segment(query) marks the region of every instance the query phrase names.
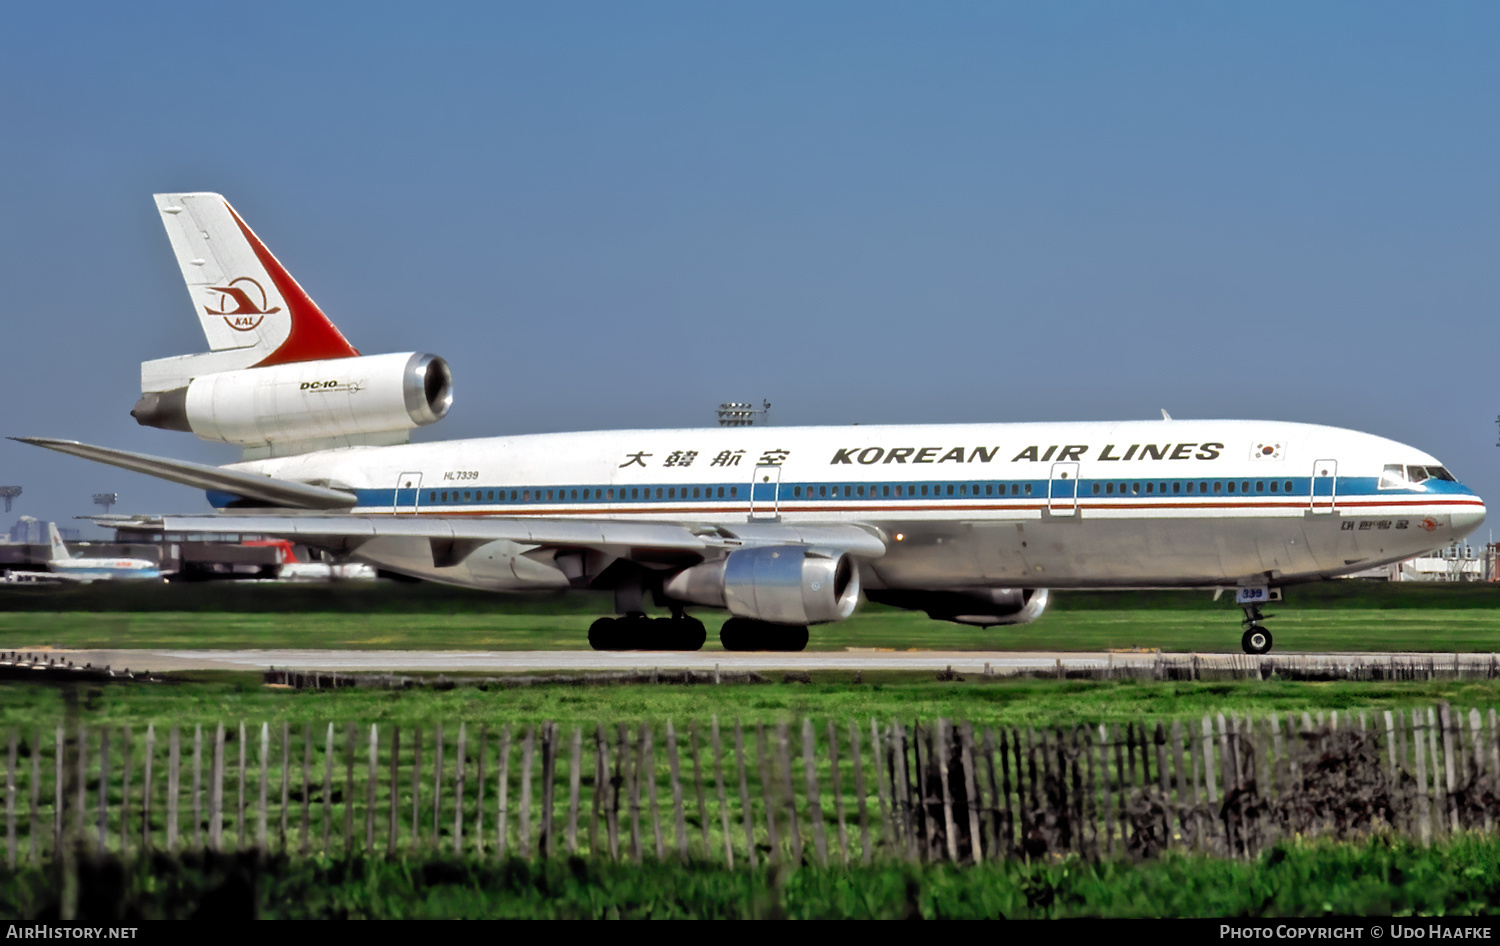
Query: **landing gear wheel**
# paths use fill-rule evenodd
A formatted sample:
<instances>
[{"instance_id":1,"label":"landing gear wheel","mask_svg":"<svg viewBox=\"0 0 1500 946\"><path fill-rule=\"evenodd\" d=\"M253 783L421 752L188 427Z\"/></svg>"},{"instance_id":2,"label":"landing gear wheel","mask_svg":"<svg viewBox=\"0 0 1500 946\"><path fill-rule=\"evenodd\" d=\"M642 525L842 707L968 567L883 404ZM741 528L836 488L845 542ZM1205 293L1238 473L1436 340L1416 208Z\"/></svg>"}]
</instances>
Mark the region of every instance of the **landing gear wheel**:
<instances>
[{"instance_id":1,"label":"landing gear wheel","mask_svg":"<svg viewBox=\"0 0 1500 946\"><path fill-rule=\"evenodd\" d=\"M799 652L805 649L809 639L807 626L782 625L740 618L732 618L724 622L720 634L720 641L726 651L754 651Z\"/></svg>"},{"instance_id":2,"label":"landing gear wheel","mask_svg":"<svg viewBox=\"0 0 1500 946\"><path fill-rule=\"evenodd\" d=\"M619 632L618 621L611 617L605 617L597 620L591 625L588 634L589 643L594 650L601 651L608 651L625 649Z\"/></svg>"},{"instance_id":3,"label":"landing gear wheel","mask_svg":"<svg viewBox=\"0 0 1500 946\"><path fill-rule=\"evenodd\" d=\"M1242 648L1246 654L1259 655L1268 653L1272 648L1273 641L1271 633L1264 626L1254 625L1246 630L1242 638Z\"/></svg>"},{"instance_id":4,"label":"landing gear wheel","mask_svg":"<svg viewBox=\"0 0 1500 946\"><path fill-rule=\"evenodd\" d=\"M706 629L702 622L696 619L684 616L665 622L671 629L671 645L669 649L688 651L699 651L704 645L707 638Z\"/></svg>"}]
</instances>

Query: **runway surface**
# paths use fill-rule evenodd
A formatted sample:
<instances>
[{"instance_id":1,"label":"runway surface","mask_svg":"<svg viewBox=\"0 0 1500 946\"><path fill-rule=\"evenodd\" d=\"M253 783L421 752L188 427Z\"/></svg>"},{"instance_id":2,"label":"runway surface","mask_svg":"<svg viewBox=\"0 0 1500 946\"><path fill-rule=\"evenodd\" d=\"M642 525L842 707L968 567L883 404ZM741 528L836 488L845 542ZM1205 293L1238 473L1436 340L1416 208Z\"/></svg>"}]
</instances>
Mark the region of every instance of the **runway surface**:
<instances>
[{"instance_id":1,"label":"runway surface","mask_svg":"<svg viewBox=\"0 0 1500 946\"><path fill-rule=\"evenodd\" d=\"M923 651L850 649L843 651L814 651L798 653L667 652L523 651L441 651L269 650L48 650L45 656L85 664L140 671L219 670L258 671L272 668L367 673L392 672L498 673L558 671L661 669L788 671L836 670L859 671L941 671L951 667L955 672L1001 674L1051 669L1087 669L1151 665L1160 660L1175 664L1196 658L1203 669L1266 662L1306 667L1312 663L1345 670L1368 665L1434 667L1440 670L1483 668L1496 664L1495 654L1324 654L1278 653L1252 658L1242 654L1204 654Z\"/></svg>"}]
</instances>

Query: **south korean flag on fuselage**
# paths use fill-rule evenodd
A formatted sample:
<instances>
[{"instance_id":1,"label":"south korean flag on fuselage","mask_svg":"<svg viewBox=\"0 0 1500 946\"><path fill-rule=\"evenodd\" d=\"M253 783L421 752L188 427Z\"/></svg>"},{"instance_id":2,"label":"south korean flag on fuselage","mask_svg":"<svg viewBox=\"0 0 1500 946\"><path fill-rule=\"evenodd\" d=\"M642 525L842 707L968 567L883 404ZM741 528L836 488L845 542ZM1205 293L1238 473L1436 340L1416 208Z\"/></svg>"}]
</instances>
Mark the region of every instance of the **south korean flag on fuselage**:
<instances>
[{"instance_id":1,"label":"south korean flag on fuselage","mask_svg":"<svg viewBox=\"0 0 1500 946\"><path fill-rule=\"evenodd\" d=\"M1281 442L1257 442L1252 445L1250 452L1250 460L1283 460L1285 443Z\"/></svg>"}]
</instances>

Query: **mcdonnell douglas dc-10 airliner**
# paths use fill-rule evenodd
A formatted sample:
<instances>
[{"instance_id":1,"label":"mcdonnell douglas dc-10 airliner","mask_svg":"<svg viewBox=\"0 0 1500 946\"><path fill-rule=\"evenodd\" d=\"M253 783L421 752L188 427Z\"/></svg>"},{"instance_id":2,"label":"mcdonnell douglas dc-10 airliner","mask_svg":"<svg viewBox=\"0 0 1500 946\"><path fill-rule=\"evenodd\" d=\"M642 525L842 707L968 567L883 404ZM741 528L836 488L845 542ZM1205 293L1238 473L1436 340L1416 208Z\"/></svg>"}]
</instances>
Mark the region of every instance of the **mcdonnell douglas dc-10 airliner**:
<instances>
[{"instance_id":1,"label":"mcdonnell douglas dc-10 airliner","mask_svg":"<svg viewBox=\"0 0 1500 946\"><path fill-rule=\"evenodd\" d=\"M1461 539L1483 522L1484 503L1433 457L1413 447L1352 430L1274 421L1168 419L1148 422L713 428L546 434L409 444L409 430L442 419L453 401L449 365L431 353L360 355L219 194L157 194L156 202L209 344L209 352L144 362L137 422L242 446L244 460L220 468L54 439L22 438L27 442L206 490L218 514L124 518L110 522L121 529L170 533L249 533L282 538L414 578L488 589L613 589L617 614L594 622L588 636L595 649L698 649L707 635L687 606L728 609L719 640L729 650L802 650L811 625L848 619L862 597L971 626L1024 624L1042 615L1050 589L1198 588L1233 591L1244 612L1242 647L1253 655L1271 650L1262 607L1284 587L1396 562ZM671 616L648 619L647 600Z\"/></svg>"}]
</instances>

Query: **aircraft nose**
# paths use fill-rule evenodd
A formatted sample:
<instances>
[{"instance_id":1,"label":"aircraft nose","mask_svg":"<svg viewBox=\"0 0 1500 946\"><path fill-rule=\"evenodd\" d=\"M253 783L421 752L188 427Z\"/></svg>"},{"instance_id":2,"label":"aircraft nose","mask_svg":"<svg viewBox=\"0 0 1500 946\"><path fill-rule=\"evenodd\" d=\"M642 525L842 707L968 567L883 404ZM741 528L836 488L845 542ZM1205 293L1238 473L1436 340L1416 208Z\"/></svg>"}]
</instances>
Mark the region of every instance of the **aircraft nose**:
<instances>
[{"instance_id":1,"label":"aircraft nose","mask_svg":"<svg viewBox=\"0 0 1500 946\"><path fill-rule=\"evenodd\" d=\"M1475 505L1464 507L1452 513L1450 519L1453 536L1455 540L1468 535L1478 529L1485 520L1486 516L1486 509L1479 497L1475 496Z\"/></svg>"}]
</instances>

